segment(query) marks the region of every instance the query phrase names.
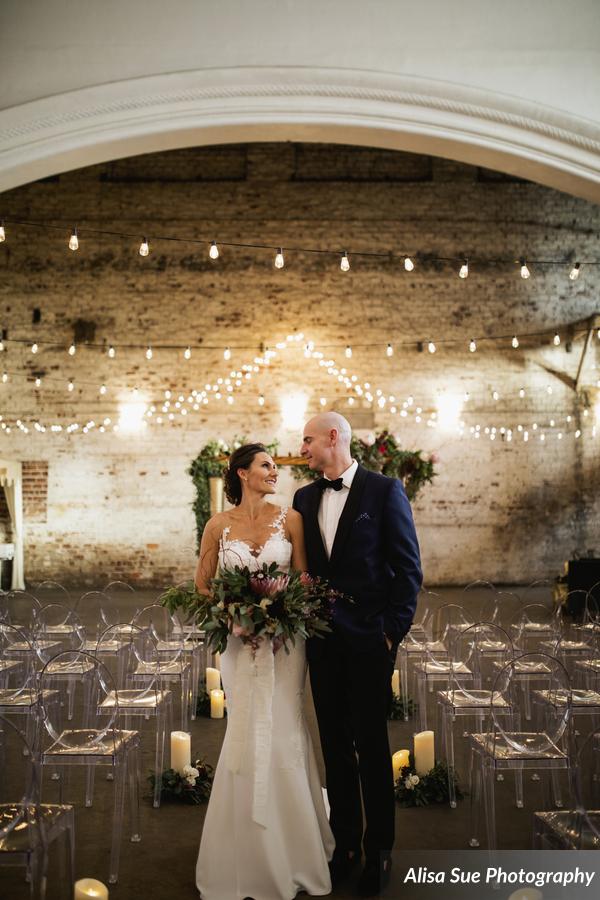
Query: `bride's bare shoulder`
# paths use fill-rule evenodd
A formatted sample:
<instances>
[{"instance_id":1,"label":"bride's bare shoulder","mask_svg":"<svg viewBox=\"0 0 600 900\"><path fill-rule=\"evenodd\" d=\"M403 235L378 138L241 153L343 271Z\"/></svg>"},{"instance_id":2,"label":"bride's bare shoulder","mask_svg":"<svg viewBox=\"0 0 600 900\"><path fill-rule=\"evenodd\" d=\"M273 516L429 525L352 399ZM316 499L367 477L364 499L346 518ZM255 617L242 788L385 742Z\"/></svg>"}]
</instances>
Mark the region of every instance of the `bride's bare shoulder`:
<instances>
[{"instance_id":1,"label":"bride's bare shoulder","mask_svg":"<svg viewBox=\"0 0 600 900\"><path fill-rule=\"evenodd\" d=\"M220 534L226 526L231 524L231 517L227 511L223 511L212 516L206 524L205 531L209 537L219 536Z\"/></svg>"}]
</instances>

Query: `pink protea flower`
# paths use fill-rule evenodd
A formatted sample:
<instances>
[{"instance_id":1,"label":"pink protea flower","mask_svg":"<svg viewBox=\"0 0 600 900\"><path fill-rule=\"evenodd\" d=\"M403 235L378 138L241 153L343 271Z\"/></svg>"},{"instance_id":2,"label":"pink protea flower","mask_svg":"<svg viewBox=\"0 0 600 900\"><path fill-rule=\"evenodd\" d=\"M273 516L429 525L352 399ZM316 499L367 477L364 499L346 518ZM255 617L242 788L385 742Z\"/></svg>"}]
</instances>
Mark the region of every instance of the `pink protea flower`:
<instances>
[{"instance_id":1,"label":"pink protea flower","mask_svg":"<svg viewBox=\"0 0 600 900\"><path fill-rule=\"evenodd\" d=\"M308 572L302 572L300 576L300 583L306 587L310 587L314 585L314 580Z\"/></svg>"},{"instance_id":2,"label":"pink protea flower","mask_svg":"<svg viewBox=\"0 0 600 900\"><path fill-rule=\"evenodd\" d=\"M250 586L253 592L259 596L264 597L273 597L279 592L285 590L289 583L289 577L284 574L276 578L270 577L260 577L256 576L250 578Z\"/></svg>"},{"instance_id":3,"label":"pink protea flower","mask_svg":"<svg viewBox=\"0 0 600 900\"><path fill-rule=\"evenodd\" d=\"M251 636L252 632L250 629L239 624L233 624L231 631L232 635L238 637L247 637Z\"/></svg>"}]
</instances>

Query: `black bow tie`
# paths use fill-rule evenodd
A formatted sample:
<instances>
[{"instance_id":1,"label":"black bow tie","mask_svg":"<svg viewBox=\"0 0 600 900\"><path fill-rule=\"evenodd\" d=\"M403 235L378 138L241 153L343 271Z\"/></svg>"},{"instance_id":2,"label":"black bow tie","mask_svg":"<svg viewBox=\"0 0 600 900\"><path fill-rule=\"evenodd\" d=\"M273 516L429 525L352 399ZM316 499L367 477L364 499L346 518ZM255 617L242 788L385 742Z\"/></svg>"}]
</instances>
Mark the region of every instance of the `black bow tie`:
<instances>
[{"instance_id":1,"label":"black bow tie","mask_svg":"<svg viewBox=\"0 0 600 900\"><path fill-rule=\"evenodd\" d=\"M343 486L343 477L336 478L338 479L330 480L325 478L321 478L317 483L321 491L324 491L328 489L332 489L336 491L340 491Z\"/></svg>"}]
</instances>

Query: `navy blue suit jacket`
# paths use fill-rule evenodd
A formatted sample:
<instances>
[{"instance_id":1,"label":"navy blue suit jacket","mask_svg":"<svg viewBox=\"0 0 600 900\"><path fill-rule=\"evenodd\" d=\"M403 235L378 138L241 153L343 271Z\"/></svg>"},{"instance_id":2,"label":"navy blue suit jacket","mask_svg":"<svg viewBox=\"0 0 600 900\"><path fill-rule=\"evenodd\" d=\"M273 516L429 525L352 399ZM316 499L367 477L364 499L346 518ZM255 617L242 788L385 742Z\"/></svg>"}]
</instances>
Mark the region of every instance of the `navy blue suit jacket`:
<instances>
[{"instance_id":1,"label":"navy blue suit jacket","mask_svg":"<svg viewBox=\"0 0 600 900\"><path fill-rule=\"evenodd\" d=\"M293 508L302 513L309 571L312 575L326 578L331 585L353 601L343 599L336 602L334 608L334 631L356 650L370 650L381 640L384 632L396 646L410 628L422 579L419 549L410 504L400 481L368 470L358 465L338 526L330 558L328 559L319 528L318 519L321 492L316 482L301 488L294 495ZM309 654L327 641L315 640L309 642Z\"/></svg>"}]
</instances>

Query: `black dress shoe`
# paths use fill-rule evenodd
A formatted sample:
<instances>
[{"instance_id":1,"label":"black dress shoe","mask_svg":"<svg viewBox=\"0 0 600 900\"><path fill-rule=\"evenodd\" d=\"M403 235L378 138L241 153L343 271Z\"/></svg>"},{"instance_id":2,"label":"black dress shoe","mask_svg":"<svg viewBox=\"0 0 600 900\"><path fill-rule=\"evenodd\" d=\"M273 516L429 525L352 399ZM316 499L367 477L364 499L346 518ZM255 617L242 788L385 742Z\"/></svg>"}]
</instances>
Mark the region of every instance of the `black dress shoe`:
<instances>
[{"instance_id":1,"label":"black dress shoe","mask_svg":"<svg viewBox=\"0 0 600 900\"><path fill-rule=\"evenodd\" d=\"M381 894L389 883L392 863L390 856L383 856L380 858L367 858L365 865L358 882L357 891L359 897L375 897Z\"/></svg>"},{"instance_id":2,"label":"black dress shoe","mask_svg":"<svg viewBox=\"0 0 600 900\"><path fill-rule=\"evenodd\" d=\"M345 880L361 860L361 854L360 849L350 850L345 850L336 848L329 864L329 868L332 886L335 887Z\"/></svg>"}]
</instances>

